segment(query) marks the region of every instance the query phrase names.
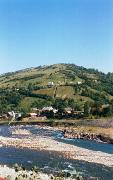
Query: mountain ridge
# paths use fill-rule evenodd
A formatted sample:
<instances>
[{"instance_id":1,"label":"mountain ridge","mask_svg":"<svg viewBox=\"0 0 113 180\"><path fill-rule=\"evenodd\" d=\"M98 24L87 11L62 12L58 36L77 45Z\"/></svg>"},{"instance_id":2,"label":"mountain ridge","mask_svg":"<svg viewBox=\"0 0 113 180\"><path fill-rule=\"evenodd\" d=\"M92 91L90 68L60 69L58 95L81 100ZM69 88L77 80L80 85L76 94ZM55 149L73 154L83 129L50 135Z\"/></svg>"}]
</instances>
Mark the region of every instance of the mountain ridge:
<instances>
[{"instance_id":1,"label":"mountain ridge","mask_svg":"<svg viewBox=\"0 0 113 180\"><path fill-rule=\"evenodd\" d=\"M104 74L113 73L113 72L107 72L105 73L104 71L97 69L99 68L94 68L86 67L78 65L71 63L54 63L56 64L44 65L40 65L36 67L35 66L29 67L24 68L12 71L4 72L5 73L0 73L0 76L5 76L7 74L11 74L15 73L22 72L33 69L38 68L49 67L50 66L63 64L62 65L64 64L65 65L76 65L76 67L78 67L90 70L94 70Z\"/></svg>"}]
</instances>

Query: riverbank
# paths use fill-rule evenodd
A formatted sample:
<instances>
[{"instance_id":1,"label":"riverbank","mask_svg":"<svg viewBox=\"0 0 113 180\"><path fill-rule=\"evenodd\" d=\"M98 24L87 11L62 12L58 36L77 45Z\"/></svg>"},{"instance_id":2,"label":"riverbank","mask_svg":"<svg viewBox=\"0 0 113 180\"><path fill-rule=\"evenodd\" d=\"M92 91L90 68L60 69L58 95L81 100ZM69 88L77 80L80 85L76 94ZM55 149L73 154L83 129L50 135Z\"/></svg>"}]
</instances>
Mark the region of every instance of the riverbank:
<instances>
[{"instance_id":1,"label":"riverbank","mask_svg":"<svg viewBox=\"0 0 113 180\"><path fill-rule=\"evenodd\" d=\"M61 120L56 119L38 120L35 119L29 120L29 118L24 118L20 121L7 121L9 120L0 121L0 125L8 125L12 126L23 125L38 125L42 127L45 126L57 127L62 130L68 130L75 131L79 133L91 133L96 135L100 135L106 139L109 138L111 142L113 139L113 118L94 119L73 119L59 119Z\"/></svg>"},{"instance_id":2,"label":"riverbank","mask_svg":"<svg viewBox=\"0 0 113 180\"><path fill-rule=\"evenodd\" d=\"M76 120L68 119L63 119L59 120L55 119L41 120L30 120L27 118L22 119L24 120L18 121L11 121L13 122L5 121L0 121L0 125L8 125L12 126L25 125L38 125L42 127L45 126L49 126L62 130L60 131L65 131L64 136L64 137L73 139L74 138L82 139L86 140L102 141L108 143L113 144L113 118L93 119L78 119L80 120L74 119Z\"/></svg>"},{"instance_id":3,"label":"riverbank","mask_svg":"<svg viewBox=\"0 0 113 180\"><path fill-rule=\"evenodd\" d=\"M113 144L113 128L107 128L109 129L104 128L100 128L88 127L79 127L75 128L65 128L63 132L63 134L64 138L73 139L80 139L93 141L100 142L104 142L109 144Z\"/></svg>"},{"instance_id":4,"label":"riverbank","mask_svg":"<svg viewBox=\"0 0 113 180\"><path fill-rule=\"evenodd\" d=\"M96 163L104 165L109 167L113 167L113 154L110 154L99 151L95 151L80 147L76 146L77 145L68 144L64 142L59 141L55 138L51 136L50 137L47 133L45 134L41 133L35 137L31 135L31 131L28 129L26 129L26 130L19 126L14 126L16 127L12 127L11 131L12 133L12 137L6 137L0 136L0 145L3 147L13 147L17 148L22 149L26 148L41 151L50 151L57 152L57 153L65 158L69 159L78 160L84 161L92 163ZM54 132L58 131L58 129L60 133L61 131L62 130L57 127L53 128L54 127L45 127L35 126L38 127L40 129L40 133L42 128L44 131L44 132L48 130ZM21 136L16 136L18 135L23 135ZM27 134L27 138L26 136Z\"/></svg>"}]
</instances>

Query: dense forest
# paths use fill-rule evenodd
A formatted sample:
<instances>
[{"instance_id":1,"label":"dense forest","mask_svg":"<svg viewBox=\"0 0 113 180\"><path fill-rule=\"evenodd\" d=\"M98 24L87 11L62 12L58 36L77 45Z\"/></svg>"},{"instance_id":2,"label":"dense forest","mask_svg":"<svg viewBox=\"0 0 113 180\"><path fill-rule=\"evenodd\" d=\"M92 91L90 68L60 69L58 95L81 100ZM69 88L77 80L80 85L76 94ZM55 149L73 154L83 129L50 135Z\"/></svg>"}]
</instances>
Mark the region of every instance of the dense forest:
<instances>
[{"instance_id":1,"label":"dense forest","mask_svg":"<svg viewBox=\"0 0 113 180\"><path fill-rule=\"evenodd\" d=\"M73 64L55 64L57 65L45 66L40 66L35 68L31 68L10 73L7 73L0 76L0 114L3 114L9 111L20 111L24 113L30 112L33 107L42 108L46 106L52 106L62 111L66 107L70 107L78 111L84 111L85 116L88 117L113 116L113 73L109 73L105 74L94 69L85 69L87 68L77 66Z\"/></svg>"}]
</instances>

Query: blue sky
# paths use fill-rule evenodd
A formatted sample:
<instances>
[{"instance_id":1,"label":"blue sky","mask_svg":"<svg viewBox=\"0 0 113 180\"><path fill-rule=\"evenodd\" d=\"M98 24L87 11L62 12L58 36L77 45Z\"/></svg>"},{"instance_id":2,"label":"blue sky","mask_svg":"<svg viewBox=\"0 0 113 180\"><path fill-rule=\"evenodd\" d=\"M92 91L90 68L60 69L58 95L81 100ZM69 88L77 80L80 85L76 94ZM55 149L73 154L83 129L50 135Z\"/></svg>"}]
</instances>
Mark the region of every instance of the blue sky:
<instances>
[{"instance_id":1,"label":"blue sky","mask_svg":"<svg viewBox=\"0 0 113 180\"><path fill-rule=\"evenodd\" d=\"M113 0L0 0L0 73L22 69L28 67L32 67L40 65L44 65L58 63L74 63L78 65L87 67L91 68L95 68L105 72L113 72Z\"/></svg>"}]
</instances>

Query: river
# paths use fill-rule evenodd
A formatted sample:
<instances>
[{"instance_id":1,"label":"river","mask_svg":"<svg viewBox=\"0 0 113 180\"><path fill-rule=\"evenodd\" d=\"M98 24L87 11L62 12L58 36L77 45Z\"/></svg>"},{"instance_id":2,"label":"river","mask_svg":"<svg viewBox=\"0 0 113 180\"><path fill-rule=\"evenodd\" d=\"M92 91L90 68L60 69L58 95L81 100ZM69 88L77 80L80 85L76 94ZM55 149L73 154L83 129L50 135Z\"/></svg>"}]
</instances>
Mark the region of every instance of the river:
<instances>
[{"instance_id":1,"label":"river","mask_svg":"<svg viewBox=\"0 0 113 180\"><path fill-rule=\"evenodd\" d=\"M1 146L0 149L0 164L5 164L11 166L12 166L16 163L21 164L27 168L29 169L30 168L34 166L34 165L39 167L43 172L51 173L63 170L68 170L72 171L76 170L81 173L84 178L84 179L107 180L113 180L113 168L98 164L94 163L90 163L85 161L74 160L70 160L62 157L62 156L55 152L47 151L39 151L27 149L28 148L20 149L12 147L5 147ZM29 135L25 135L26 137L33 136L34 138L40 135L42 135L46 137L46 138L51 136L55 138L58 142L64 142L67 144L72 144L76 146L81 147L95 151L97 151L104 152L109 154L113 154L113 145L102 143L92 142L94 141L74 140L64 139L60 131L54 131L50 128L51 129L46 129L42 128L42 129L35 125L28 125L26 126L19 126L24 130L29 130L31 134ZM19 138L23 138L24 135L12 135L12 131L15 127L6 126L4 125L5 126L0 126L0 136L6 137Z\"/></svg>"}]
</instances>

